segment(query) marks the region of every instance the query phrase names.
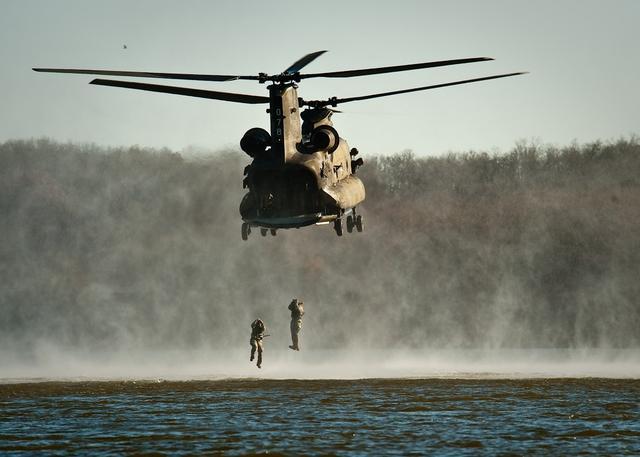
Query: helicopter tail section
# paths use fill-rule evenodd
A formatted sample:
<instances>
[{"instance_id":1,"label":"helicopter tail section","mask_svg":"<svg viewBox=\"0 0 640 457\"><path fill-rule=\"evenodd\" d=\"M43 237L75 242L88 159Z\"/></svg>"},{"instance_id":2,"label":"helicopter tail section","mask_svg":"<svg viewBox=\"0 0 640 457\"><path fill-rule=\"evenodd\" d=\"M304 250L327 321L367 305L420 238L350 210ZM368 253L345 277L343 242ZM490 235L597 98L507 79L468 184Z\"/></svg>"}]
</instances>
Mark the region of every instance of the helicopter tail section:
<instances>
[{"instance_id":1,"label":"helicopter tail section","mask_svg":"<svg viewBox=\"0 0 640 457\"><path fill-rule=\"evenodd\" d=\"M302 138L298 99L296 90L294 85L290 84L278 85L273 85L269 86L270 96L270 106L269 110L270 114L271 124L272 149L275 155L281 158L281 163L286 163L296 151L296 144L300 143Z\"/></svg>"},{"instance_id":2,"label":"helicopter tail section","mask_svg":"<svg viewBox=\"0 0 640 457\"><path fill-rule=\"evenodd\" d=\"M310 169L302 165L287 164L283 167L271 167L267 164L263 167L257 164L251 167L248 177L249 193L245 195L240 207L241 216L245 220L287 219L301 215L312 215L321 212L319 193L320 189L317 175Z\"/></svg>"}]
</instances>

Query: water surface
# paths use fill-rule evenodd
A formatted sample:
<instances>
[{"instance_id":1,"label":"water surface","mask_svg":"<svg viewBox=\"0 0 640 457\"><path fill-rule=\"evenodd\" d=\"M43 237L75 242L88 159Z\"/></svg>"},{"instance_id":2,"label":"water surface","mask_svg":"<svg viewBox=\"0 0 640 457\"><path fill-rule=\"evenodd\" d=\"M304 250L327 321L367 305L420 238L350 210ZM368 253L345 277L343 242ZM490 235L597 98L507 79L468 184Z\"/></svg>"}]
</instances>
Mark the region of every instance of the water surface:
<instances>
[{"instance_id":1,"label":"water surface","mask_svg":"<svg viewBox=\"0 0 640 457\"><path fill-rule=\"evenodd\" d=\"M519 379L472 379L440 378L430 379L307 380L243 379L206 381L133 381L25 382L0 384L0 453L7 455L25 455L29 453L102 455L152 452L170 455L197 453L236 455L259 453L295 455L394 455L529 454L550 455L573 454L640 454L640 380L591 378Z\"/></svg>"}]
</instances>

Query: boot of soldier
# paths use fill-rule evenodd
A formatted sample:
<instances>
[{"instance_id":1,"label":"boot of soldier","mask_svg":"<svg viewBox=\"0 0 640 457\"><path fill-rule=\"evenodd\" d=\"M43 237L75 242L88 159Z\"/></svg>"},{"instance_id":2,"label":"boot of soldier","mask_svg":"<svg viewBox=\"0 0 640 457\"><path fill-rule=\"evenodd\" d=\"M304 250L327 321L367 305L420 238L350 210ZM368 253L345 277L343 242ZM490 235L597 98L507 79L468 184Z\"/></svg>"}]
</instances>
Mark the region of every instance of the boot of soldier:
<instances>
[{"instance_id":1,"label":"boot of soldier","mask_svg":"<svg viewBox=\"0 0 640 457\"><path fill-rule=\"evenodd\" d=\"M260 351L258 354L257 367L260 368L261 368L262 360L262 354Z\"/></svg>"},{"instance_id":2,"label":"boot of soldier","mask_svg":"<svg viewBox=\"0 0 640 457\"><path fill-rule=\"evenodd\" d=\"M250 356L250 361L253 361L255 357L255 349L252 349Z\"/></svg>"},{"instance_id":3,"label":"boot of soldier","mask_svg":"<svg viewBox=\"0 0 640 457\"><path fill-rule=\"evenodd\" d=\"M289 346L290 349L294 350L299 351L298 341L298 337L297 334L292 334L292 345Z\"/></svg>"}]
</instances>

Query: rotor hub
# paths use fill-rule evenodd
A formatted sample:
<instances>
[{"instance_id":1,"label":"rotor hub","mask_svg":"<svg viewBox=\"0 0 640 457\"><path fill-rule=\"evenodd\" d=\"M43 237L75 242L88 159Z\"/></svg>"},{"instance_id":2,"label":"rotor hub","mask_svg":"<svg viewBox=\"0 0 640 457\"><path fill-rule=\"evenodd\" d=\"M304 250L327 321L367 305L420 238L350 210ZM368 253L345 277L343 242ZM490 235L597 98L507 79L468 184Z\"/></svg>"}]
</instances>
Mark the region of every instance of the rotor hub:
<instances>
[{"instance_id":1,"label":"rotor hub","mask_svg":"<svg viewBox=\"0 0 640 457\"><path fill-rule=\"evenodd\" d=\"M299 72L289 73L284 72L276 75L269 75L266 73L258 73L258 82L262 84L270 81L274 83L277 83L300 82L301 78Z\"/></svg>"}]
</instances>

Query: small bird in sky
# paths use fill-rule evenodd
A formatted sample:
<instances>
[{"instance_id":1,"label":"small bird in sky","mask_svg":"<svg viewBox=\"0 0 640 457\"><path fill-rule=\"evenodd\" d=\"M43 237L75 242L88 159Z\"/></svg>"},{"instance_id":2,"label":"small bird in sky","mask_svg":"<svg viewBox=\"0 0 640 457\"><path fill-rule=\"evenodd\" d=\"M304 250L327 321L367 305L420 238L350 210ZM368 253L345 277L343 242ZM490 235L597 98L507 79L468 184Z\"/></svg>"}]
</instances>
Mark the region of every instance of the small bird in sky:
<instances>
[{"instance_id":1,"label":"small bird in sky","mask_svg":"<svg viewBox=\"0 0 640 457\"><path fill-rule=\"evenodd\" d=\"M127 49L127 45L125 43L123 46L123 49L127 50L125 49Z\"/></svg>"}]
</instances>

